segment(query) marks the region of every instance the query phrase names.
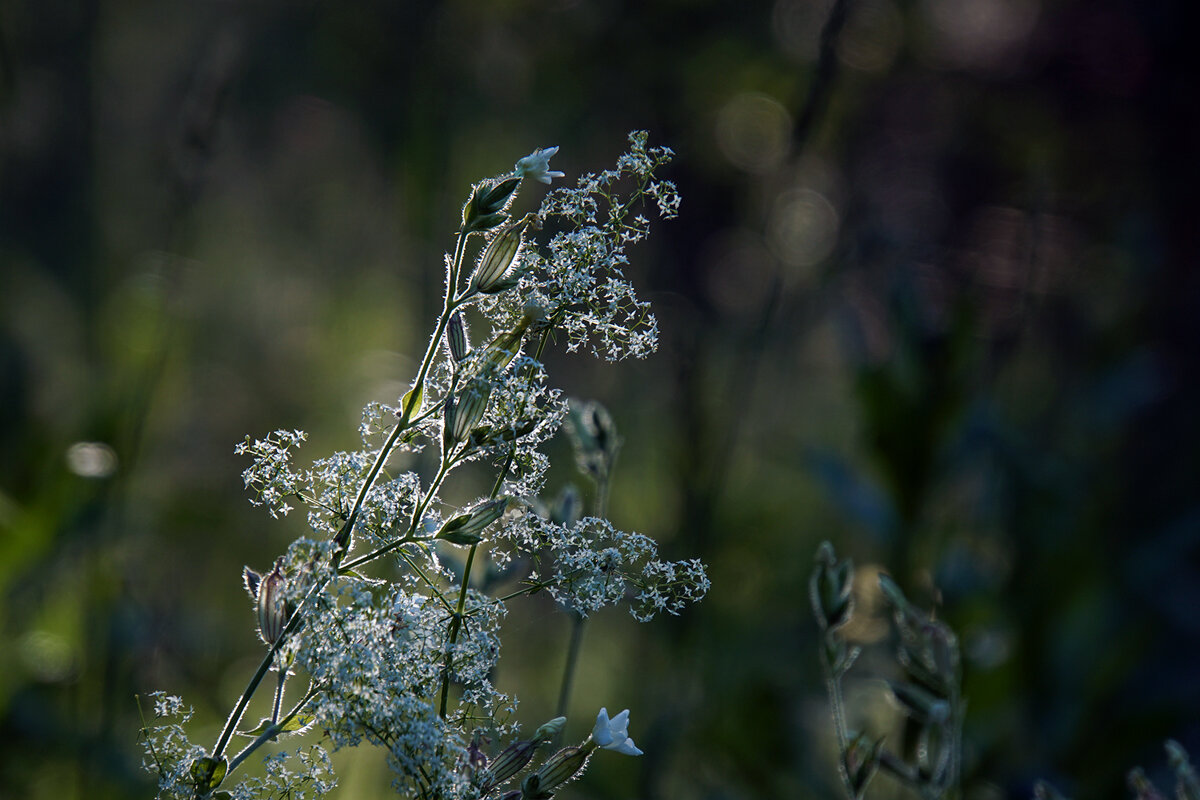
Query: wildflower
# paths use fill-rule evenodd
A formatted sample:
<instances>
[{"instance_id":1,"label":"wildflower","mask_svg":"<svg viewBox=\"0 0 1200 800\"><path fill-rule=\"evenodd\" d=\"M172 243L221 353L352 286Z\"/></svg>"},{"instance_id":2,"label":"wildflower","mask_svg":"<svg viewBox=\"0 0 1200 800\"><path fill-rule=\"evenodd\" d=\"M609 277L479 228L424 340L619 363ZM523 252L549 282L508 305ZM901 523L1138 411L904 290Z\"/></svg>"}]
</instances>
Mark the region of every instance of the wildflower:
<instances>
[{"instance_id":1,"label":"wildflower","mask_svg":"<svg viewBox=\"0 0 1200 800\"><path fill-rule=\"evenodd\" d=\"M516 163L515 174L520 177L533 179L549 185L552 178L564 177L564 173L549 170L549 159L557 153L560 147L553 147L535 150L531 155L522 158Z\"/></svg>"},{"instance_id":2,"label":"wildflower","mask_svg":"<svg viewBox=\"0 0 1200 800\"><path fill-rule=\"evenodd\" d=\"M602 707L599 712L592 734L592 740L602 748L628 755L642 755L643 751L638 749L628 734L628 725L629 709L624 710L610 720L606 708Z\"/></svg>"}]
</instances>

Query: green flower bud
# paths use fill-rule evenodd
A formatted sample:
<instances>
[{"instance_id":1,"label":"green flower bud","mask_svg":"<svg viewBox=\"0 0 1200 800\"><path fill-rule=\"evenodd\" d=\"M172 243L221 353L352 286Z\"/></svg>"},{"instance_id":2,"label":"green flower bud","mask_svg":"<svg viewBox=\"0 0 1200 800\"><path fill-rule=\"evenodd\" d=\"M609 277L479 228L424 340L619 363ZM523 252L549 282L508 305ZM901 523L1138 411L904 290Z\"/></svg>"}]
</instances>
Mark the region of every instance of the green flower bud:
<instances>
[{"instance_id":1,"label":"green flower bud","mask_svg":"<svg viewBox=\"0 0 1200 800\"><path fill-rule=\"evenodd\" d=\"M509 225L494 236L485 247L469 285L468 292L478 291L487 294L496 293L503 290L500 285L524 242L524 233L531 220L531 214Z\"/></svg>"},{"instance_id":2,"label":"green flower bud","mask_svg":"<svg viewBox=\"0 0 1200 800\"><path fill-rule=\"evenodd\" d=\"M838 561L832 545L824 541L818 549L816 566L810 580L810 599L816 619L822 630L834 630L849 621L853 610L852 592L853 578L853 565L849 559Z\"/></svg>"},{"instance_id":3,"label":"green flower bud","mask_svg":"<svg viewBox=\"0 0 1200 800\"><path fill-rule=\"evenodd\" d=\"M915 684L889 681L889 687L896 702L907 715L918 722L925 723L941 724L949 718L951 709L948 701Z\"/></svg>"},{"instance_id":4,"label":"green flower bud","mask_svg":"<svg viewBox=\"0 0 1200 800\"><path fill-rule=\"evenodd\" d=\"M492 761L482 775L481 788L483 793L507 781L521 771L531 760L538 746L537 742L526 740L514 741Z\"/></svg>"},{"instance_id":5,"label":"green flower bud","mask_svg":"<svg viewBox=\"0 0 1200 800\"><path fill-rule=\"evenodd\" d=\"M851 741L842 755L842 765L846 779L855 799L861 798L870 780L877 770L883 739L873 741L864 734L858 734Z\"/></svg>"},{"instance_id":6,"label":"green flower bud","mask_svg":"<svg viewBox=\"0 0 1200 800\"><path fill-rule=\"evenodd\" d=\"M536 778L536 796L540 797L555 790L563 784L573 779L585 769L594 747L569 746L560 750L548 759L531 778Z\"/></svg>"},{"instance_id":7,"label":"green flower bud","mask_svg":"<svg viewBox=\"0 0 1200 800\"><path fill-rule=\"evenodd\" d=\"M564 728L567 721L565 717L561 716L549 721L540 726L535 732L533 740L539 744L547 741L551 741L559 736Z\"/></svg>"},{"instance_id":8,"label":"green flower bud","mask_svg":"<svg viewBox=\"0 0 1200 800\"><path fill-rule=\"evenodd\" d=\"M508 498L502 497L487 502L466 513L453 518L443 525L435 538L462 545L472 545L481 542L482 533L488 526L502 515L507 506Z\"/></svg>"},{"instance_id":9,"label":"green flower bud","mask_svg":"<svg viewBox=\"0 0 1200 800\"><path fill-rule=\"evenodd\" d=\"M475 378L455 397L448 398L446 402L444 434L448 442L453 444L464 441L473 429L483 418L491 392L491 386L489 382L480 378Z\"/></svg>"},{"instance_id":10,"label":"green flower bud","mask_svg":"<svg viewBox=\"0 0 1200 800\"><path fill-rule=\"evenodd\" d=\"M466 326L460 314L455 312L451 317L447 326L446 335L447 348L455 361L461 362L470 351Z\"/></svg>"},{"instance_id":11,"label":"green flower bud","mask_svg":"<svg viewBox=\"0 0 1200 800\"><path fill-rule=\"evenodd\" d=\"M244 572L244 580L248 591L253 586L253 593L260 636L266 644L273 645L282 633L290 614L284 597L287 581L282 570L282 559L276 561L274 569L265 576L259 576L247 567Z\"/></svg>"}]
</instances>

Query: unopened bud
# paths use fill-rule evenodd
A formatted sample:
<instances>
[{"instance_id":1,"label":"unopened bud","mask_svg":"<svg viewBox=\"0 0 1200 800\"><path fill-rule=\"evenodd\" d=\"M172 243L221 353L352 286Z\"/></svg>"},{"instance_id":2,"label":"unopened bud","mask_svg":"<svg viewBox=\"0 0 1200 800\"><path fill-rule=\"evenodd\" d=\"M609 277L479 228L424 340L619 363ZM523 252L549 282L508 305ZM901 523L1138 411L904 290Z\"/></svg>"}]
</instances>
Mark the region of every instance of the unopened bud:
<instances>
[{"instance_id":1,"label":"unopened bud","mask_svg":"<svg viewBox=\"0 0 1200 800\"><path fill-rule=\"evenodd\" d=\"M521 181L520 177L512 177L499 182L483 194L479 202L479 208L484 213L495 213L504 210L516 190L519 186Z\"/></svg>"},{"instance_id":2,"label":"unopened bud","mask_svg":"<svg viewBox=\"0 0 1200 800\"><path fill-rule=\"evenodd\" d=\"M1176 793L1180 800L1200 800L1200 783L1195 770L1191 764L1187 751L1176 740L1169 740L1164 744L1168 757L1168 763L1175 773L1176 779Z\"/></svg>"},{"instance_id":3,"label":"unopened bud","mask_svg":"<svg viewBox=\"0 0 1200 800\"><path fill-rule=\"evenodd\" d=\"M447 326L446 339L448 349L454 361L462 361L470 350L466 326L460 314L455 312L451 317Z\"/></svg>"},{"instance_id":4,"label":"unopened bud","mask_svg":"<svg viewBox=\"0 0 1200 800\"><path fill-rule=\"evenodd\" d=\"M511 331L500 334L489 344L485 353L483 370L494 374L509 364L519 351L523 337L530 324L535 320L528 315L524 315L518 322Z\"/></svg>"},{"instance_id":5,"label":"unopened bud","mask_svg":"<svg viewBox=\"0 0 1200 800\"><path fill-rule=\"evenodd\" d=\"M824 542L818 549L816 566L810 580L810 599L816 619L822 630L834 630L849 621L853 610L852 591L853 565L849 559L838 561L831 544Z\"/></svg>"},{"instance_id":6,"label":"unopened bud","mask_svg":"<svg viewBox=\"0 0 1200 800\"><path fill-rule=\"evenodd\" d=\"M465 440L472 430L483 418L491 392L491 384L485 380L476 377L455 397L447 399L445 410L445 423L444 434L449 443L457 443Z\"/></svg>"},{"instance_id":7,"label":"unopened bud","mask_svg":"<svg viewBox=\"0 0 1200 800\"><path fill-rule=\"evenodd\" d=\"M530 762L539 744L529 740L522 740L511 743L507 748L494 758L482 776L481 787L484 793L493 788L506 782L522 770Z\"/></svg>"},{"instance_id":8,"label":"unopened bud","mask_svg":"<svg viewBox=\"0 0 1200 800\"><path fill-rule=\"evenodd\" d=\"M948 701L915 684L889 681L889 687L896 702L907 715L918 722L940 724L949 718L951 709Z\"/></svg>"},{"instance_id":9,"label":"unopened bud","mask_svg":"<svg viewBox=\"0 0 1200 800\"><path fill-rule=\"evenodd\" d=\"M512 264L515 260L524 240L524 233L530 222L529 215L509 225L497 233L489 242L485 248L470 282L468 291L477 291L487 294L496 293L503 290L500 285Z\"/></svg>"},{"instance_id":10,"label":"unopened bud","mask_svg":"<svg viewBox=\"0 0 1200 800\"><path fill-rule=\"evenodd\" d=\"M559 736L564 728L567 720L564 716L559 716L541 725L535 732L533 740L539 744L544 742L553 740Z\"/></svg>"},{"instance_id":11,"label":"unopened bud","mask_svg":"<svg viewBox=\"0 0 1200 800\"><path fill-rule=\"evenodd\" d=\"M548 759L531 778L536 778L536 788L539 794L552 792L563 784L573 779L584 770L594 747L569 746L560 750Z\"/></svg>"},{"instance_id":12,"label":"unopened bud","mask_svg":"<svg viewBox=\"0 0 1200 800\"><path fill-rule=\"evenodd\" d=\"M507 505L508 498L502 497L487 502L466 513L453 518L443 525L436 538L460 545L471 545L480 543L484 529L502 515Z\"/></svg>"},{"instance_id":13,"label":"unopened bud","mask_svg":"<svg viewBox=\"0 0 1200 800\"><path fill-rule=\"evenodd\" d=\"M864 734L859 734L851 740L842 756L843 768L854 798L861 798L868 784L878 767L882 739L873 741Z\"/></svg>"},{"instance_id":14,"label":"unopened bud","mask_svg":"<svg viewBox=\"0 0 1200 800\"><path fill-rule=\"evenodd\" d=\"M274 570L257 580L256 613L259 625L260 636L266 644L273 645L282 633L288 619L288 611L284 596L287 582L282 569L282 558L275 563ZM248 589L251 582L250 575L245 575Z\"/></svg>"}]
</instances>

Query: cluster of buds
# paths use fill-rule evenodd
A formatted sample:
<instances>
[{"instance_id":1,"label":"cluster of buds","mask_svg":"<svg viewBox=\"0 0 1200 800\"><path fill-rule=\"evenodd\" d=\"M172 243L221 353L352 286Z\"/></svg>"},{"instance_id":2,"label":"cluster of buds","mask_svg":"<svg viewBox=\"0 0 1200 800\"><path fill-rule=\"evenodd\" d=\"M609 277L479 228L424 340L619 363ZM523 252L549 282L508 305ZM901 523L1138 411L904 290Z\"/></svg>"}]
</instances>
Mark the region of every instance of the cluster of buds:
<instances>
[{"instance_id":1,"label":"cluster of buds","mask_svg":"<svg viewBox=\"0 0 1200 800\"><path fill-rule=\"evenodd\" d=\"M897 763L895 767L927 794L942 796L957 787L960 772L961 674L959 647L957 637L948 625L912 605L892 578L885 574L879 574L879 583L882 594L890 608L899 637L897 659L905 673L906 681L889 681L890 692L896 704L915 726L917 734L916 764Z\"/></svg>"},{"instance_id":2,"label":"cluster of buds","mask_svg":"<svg viewBox=\"0 0 1200 800\"><path fill-rule=\"evenodd\" d=\"M1175 776L1175 797L1179 800L1200 800L1200 781L1195 770L1192 766L1187 751L1175 740L1168 740L1165 745L1169 765ZM1162 793L1147 776L1142 768L1136 767L1127 774L1127 783L1136 800L1164 800L1167 796Z\"/></svg>"}]
</instances>

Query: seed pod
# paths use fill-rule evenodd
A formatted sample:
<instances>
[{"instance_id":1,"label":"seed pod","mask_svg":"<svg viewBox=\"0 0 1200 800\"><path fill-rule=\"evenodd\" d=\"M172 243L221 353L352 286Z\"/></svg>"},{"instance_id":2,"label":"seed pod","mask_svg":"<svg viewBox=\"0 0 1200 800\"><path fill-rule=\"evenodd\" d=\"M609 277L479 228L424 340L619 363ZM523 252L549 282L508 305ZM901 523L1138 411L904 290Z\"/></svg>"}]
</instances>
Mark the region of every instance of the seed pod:
<instances>
[{"instance_id":1,"label":"seed pod","mask_svg":"<svg viewBox=\"0 0 1200 800\"><path fill-rule=\"evenodd\" d=\"M256 604L256 612L259 624L259 633L264 642L269 645L273 645L282 633L287 621L288 611L284 596L287 582L282 569L282 558L276 562L273 570L258 581Z\"/></svg>"},{"instance_id":2,"label":"seed pod","mask_svg":"<svg viewBox=\"0 0 1200 800\"><path fill-rule=\"evenodd\" d=\"M533 784L534 796L540 797L555 790L563 784L573 779L584 770L591 755L592 749L576 746L569 746L560 750L549 758L536 773L528 777L525 781Z\"/></svg>"},{"instance_id":3,"label":"seed pod","mask_svg":"<svg viewBox=\"0 0 1200 800\"><path fill-rule=\"evenodd\" d=\"M450 317L446 333L446 341L449 352L454 360L460 362L464 359L470 350L466 326L460 314L456 312Z\"/></svg>"},{"instance_id":4,"label":"seed pod","mask_svg":"<svg viewBox=\"0 0 1200 800\"><path fill-rule=\"evenodd\" d=\"M482 379L476 377L455 398L448 398L446 405L444 434L449 443L457 443L465 440L473 429L483 418L491 392L491 384Z\"/></svg>"},{"instance_id":5,"label":"seed pod","mask_svg":"<svg viewBox=\"0 0 1200 800\"><path fill-rule=\"evenodd\" d=\"M483 774L481 788L484 793L508 780L525 768L533 756L539 744L531 740L520 740L512 743L494 759Z\"/></svg>"},{"instance_id":6,"label":"seed pod","mask_svg":"<svg viewBox=\"0 0 1200 800\"><path fill-rule=\"evenodd\" d=\"M487 294L495 293L502 290L505 276L516 257L523 243L524 233L532 218L528 215L522 219L510 224L495 235L484 249L469 285L468 292L478 291Z\"/></svg>"},{"instance_id":7,"label":"seed pod","mask_svg":"<svg viewBox=\"0 0 1200 800\"><path fill-rule=\"evenodd\" d=\"M467 545L477 544L481 540L483 530L501 516L507 506L508 498L502 497L484 503L469 512L453 518L443 525L435 538L445 540L454 544Z\"/></svg>"}]
</instances>

